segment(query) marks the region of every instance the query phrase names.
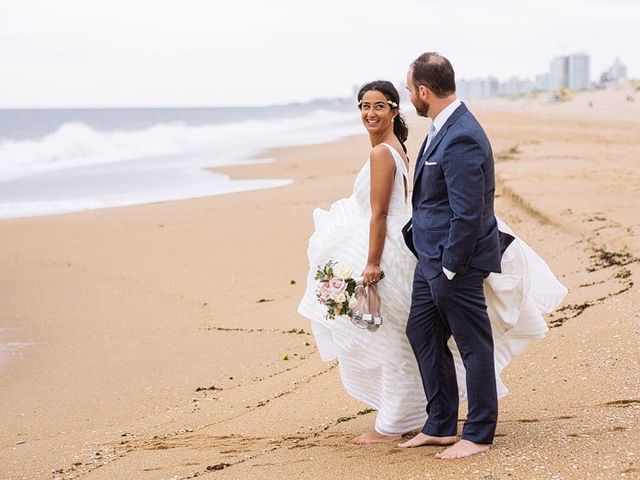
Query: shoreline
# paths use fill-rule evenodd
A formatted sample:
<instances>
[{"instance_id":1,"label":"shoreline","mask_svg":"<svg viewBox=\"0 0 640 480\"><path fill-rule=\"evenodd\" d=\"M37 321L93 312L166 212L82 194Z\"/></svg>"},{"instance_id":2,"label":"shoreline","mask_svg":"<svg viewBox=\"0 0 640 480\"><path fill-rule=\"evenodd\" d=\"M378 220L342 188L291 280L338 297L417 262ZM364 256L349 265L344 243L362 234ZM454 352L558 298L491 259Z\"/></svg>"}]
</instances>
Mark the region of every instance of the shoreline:
<instances>
[{"instance_id":1,"label":"shoreline","mask_svg":"<svg viewBox=\"0 0 640 480\"><path fill-rule=\"evenodd\" d=\"M376 415L343 391L336 366L320 362L306 321L294 313L307 273L306 244L312 229L311 211L347 195L370 146L364 134L325 144L274 149L265 153L276 162L243 168L264 178L285 177L295 181L286 187L166 203L0 222L0 264L9 275L0 276L0 288L8 293L0 316L1 324L34 345L0 377L0 407L5 415L0 440L0 471L2 478L66 478L115 479L214 478L324 478L328 468L350 478L586 478L635 478L640 472L640 457L638 356L640 293L634 282L640 274L640 225L633 208L640 197L639 122L602 124L594 111L560 119L515 103L512 111L470 106L489 134L496 158L498 214L545 259L570 292L564 307L547 318L551 332L511 363L502 376L511 393L501 401L497 441L489 454L447 464L433 460L434 448L400 451L391 444L362 448L349 444L350 439L370 428ZM423 120L413 118L408 147L412 161L419 146ZM244 170L229 166L220 172L241 177Z\"/></svg>"},{"instance_id":2,"label":"shoreline","mask_svg":"<svg viewBox=\"0 0 640 480\"><path fill-rule=\"evenodd\" d=\"M165 194L163 199L125 200L112 201L106 205L100 205L100 201L95 199L69 200L58 202L42 202L51 205L57 205L47 212L28 213L24 212L15 215L8 212L0 213L0 221L45 217L104 210L116 209L197 199L268 189L274 189L281 188L290 184L293 180L284 178L272 179L259 179L249 177L245 179L231 179L226 175L222 175L227 178L222 179L225 185L222 189L206 192L177 195L171 195ZM216 167L206 168L199 169L200 172L214 172L221 175ZM33 208L34 203L25 203Z\"/></svg>"}]
</instances>

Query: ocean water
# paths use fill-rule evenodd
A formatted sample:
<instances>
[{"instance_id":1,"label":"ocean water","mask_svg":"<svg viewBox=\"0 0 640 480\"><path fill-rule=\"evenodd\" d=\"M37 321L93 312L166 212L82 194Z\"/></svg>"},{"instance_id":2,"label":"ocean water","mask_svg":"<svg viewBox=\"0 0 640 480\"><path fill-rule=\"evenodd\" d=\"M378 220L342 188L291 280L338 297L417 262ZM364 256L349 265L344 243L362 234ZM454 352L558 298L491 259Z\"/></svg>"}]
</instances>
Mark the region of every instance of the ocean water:
<instances>
[{"instance_id":1,"label":"ocean water","mask_svg":"<svg viewBox=\"0 0 640 480\"><path fill-rule=\"evenodd\" d=\"M290 179L233 180L224 175L210 172L205 168L269 162L260 154L271 147L323 143L363 131L353 101L341 99L271 107L208 108L0 110L0 218L26 217L191 198L283 186L291 183Z\"/></svg>"}]
</instances>

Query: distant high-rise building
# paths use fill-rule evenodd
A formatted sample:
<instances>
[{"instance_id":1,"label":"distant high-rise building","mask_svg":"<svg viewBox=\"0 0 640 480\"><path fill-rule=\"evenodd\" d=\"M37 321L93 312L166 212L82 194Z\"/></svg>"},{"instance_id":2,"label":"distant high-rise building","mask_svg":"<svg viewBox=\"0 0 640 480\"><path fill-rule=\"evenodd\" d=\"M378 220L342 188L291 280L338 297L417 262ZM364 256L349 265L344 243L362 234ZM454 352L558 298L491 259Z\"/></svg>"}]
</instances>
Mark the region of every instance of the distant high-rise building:
<instances>
[{"instance_id":1,"label":"distant high-rise building","mask_svg":"<svg viewBox=\"0 0 640 480\"><path fill-rule=\"evenodd\" d=\"M499 83L498 79L494 77L487 77L485 87L487 96L493 97L498 95Z\"/></svg>"},{"instance_id":2,"label":"distant high-rise building","mask_svg":"<svg viewBox=\"0 0 640 480\"><path fill-rule=\"evenodd\" d=\"M568 84L568 66L567 57L555 57L551 62L549 76L549 88L552 90L556 90L562 88L566 88Z\"/></svg>"},{"instance_id":3,"label":"distant high-rise building","mask_svg":"<svg viewBox=\"0 0 640 480\"><path fill-rule=\"evenodd\" d=\"M485 81L484 79L474 79L468 82L468 96L471 98L481 98L486 96Z\"/></svg>"},{"instance_id":4,"label":"distant high-rise building","mask_svg":"<svg viewBox=\"0 0 640 480\"><path fill-rule=\"evenodd\" d=\"M500 85L499 91L505 95L517 95L519 92L519 79L516 77L512 77Z\"/></svg>"},{"instance_id":5,"label":"distant high-rise building","mask_svg":"<svg viewBox=\"0 0 640 480\"><path fill-rule=\"evenodd\" d=\"M534 90L534 84L530 80L517 78L515 76L502 83L498 87L498 95L507 95L509 96L527 94Z\"/></svg>"},{"instance_id":6,"label":"distant high-rise building","mask_svg":"<svg viewBox=\"0 0 640 480\"><path fill-rule=\"evenodd\" d=\"M567 60L568 66L568 88L574 90L579 90L588 89L591 83L590 76L590 57L584 53L576 53L568 56Z\"/></svg>"},{"instance_id":7,"label":"distant high-rise building","mask_svg":"<svg viewBox=\"0 0 640 480\"><path fill-rule=\"evenodd\" d=\"M568 88L574 90L586 89L590 87L590 57L584 53L578 53L565 56L557 57L553 59L550 66L549 79L549 89L556 90L562 88Z\"/></svg>"},{"instance_id":8,"label":"distant high-rise building","mask_svg":"<svg viewBox=\"0 0 640 480\"><path fill-rule=\"evenodd\" d=\"M467 80L463 79L459 79L456 83L456 91L458 96L464 99L472 99L482 97L482 88L479 88L479 83L482 81L477 79Z\"/></svg>"},{"instance_id":9,"label":"distant high-rise building","mask_svg":"<svg viewBox=\"0 0 640 480\"><path fill-rule=\"evenodd\" d=\"M469 80L459 79L456 83L456 91L458 96L462 98L469 99L482 98L496 96L498 93L498 89L499 81L494 77L488 77L486 78L478 78Z\"/></svg>"},{"instance_id":10,"label":"distant high-rise building","mask_svg":"<svg viewBox=\"0 0 640 480\"><path fill-rule=\"evenodd\" d=\"M627 78L627 69L626 67L617 56L614 62L605 72L603 72L600 79L602 83L613 82L617 82L623 80Z\"/></svg>"}]
</instances>

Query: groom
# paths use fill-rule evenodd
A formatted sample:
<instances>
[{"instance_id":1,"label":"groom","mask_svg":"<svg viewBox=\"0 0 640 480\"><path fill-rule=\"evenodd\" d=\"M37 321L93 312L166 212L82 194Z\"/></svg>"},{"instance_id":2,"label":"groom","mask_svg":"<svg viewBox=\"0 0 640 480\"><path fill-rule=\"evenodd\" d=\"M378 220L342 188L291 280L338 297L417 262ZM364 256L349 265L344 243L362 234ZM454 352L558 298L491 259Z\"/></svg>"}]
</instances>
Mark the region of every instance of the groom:
<instances>
[{"instance_id":1,"label":"groom","mask_svg":"<svg viewBox=\"0 0 640 480\"><path fill-rule=\"evenodd\" d=\"M418 114L433 119L433 124L418 156L414 177L412 227L412 239L418 259L414 277L412 300L406 333L418 363L427 400L428 418L420 434L398 446L445 445L449 447L435 457L443 459L467 457L488 450L495 433L497 418L497 400L492 333L482 283L490 272L500 272L500 248L497 225L493 209L495 185L492 149L485 133L476 119L455 95L455 78L452 66L446 58L430 51L418 57L411 65L407 77L407 87ZM468 413L460 440L456 442L459 398L454 361L446 342L453 336L464 363L468 396Z\"/></svg>"}]
</instances>

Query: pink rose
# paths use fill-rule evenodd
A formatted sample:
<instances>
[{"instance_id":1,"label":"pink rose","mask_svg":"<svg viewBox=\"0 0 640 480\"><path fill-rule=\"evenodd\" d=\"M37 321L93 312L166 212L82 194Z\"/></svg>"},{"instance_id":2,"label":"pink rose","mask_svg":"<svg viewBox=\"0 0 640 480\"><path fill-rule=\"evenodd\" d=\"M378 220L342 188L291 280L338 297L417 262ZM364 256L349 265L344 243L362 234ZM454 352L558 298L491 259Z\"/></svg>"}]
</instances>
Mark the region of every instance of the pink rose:
<instances>
[{"instance_id":1,"label":"pink rose","mask_svg":"<svg viewBox=\"0 0 640 480\"><path fill-rule=\"evenodd\" d=\"M329 282L324 281L320 283L318 291L319 291L319 298L322 303L326 303L331 293L331 291L329 287Z\"/></svg>"},{"instance_id":2,"label":"pink rose","mask_svg":"<svg viewBox=\"0 0 640 480\"><path fill-rule=\"evenodd\" d=\"M333 277L329 282L329 288L332 293L340 294L341 293L346 289L347 285L346 281L343 278L339 277Z\"/></svg>"}]
</instances>

